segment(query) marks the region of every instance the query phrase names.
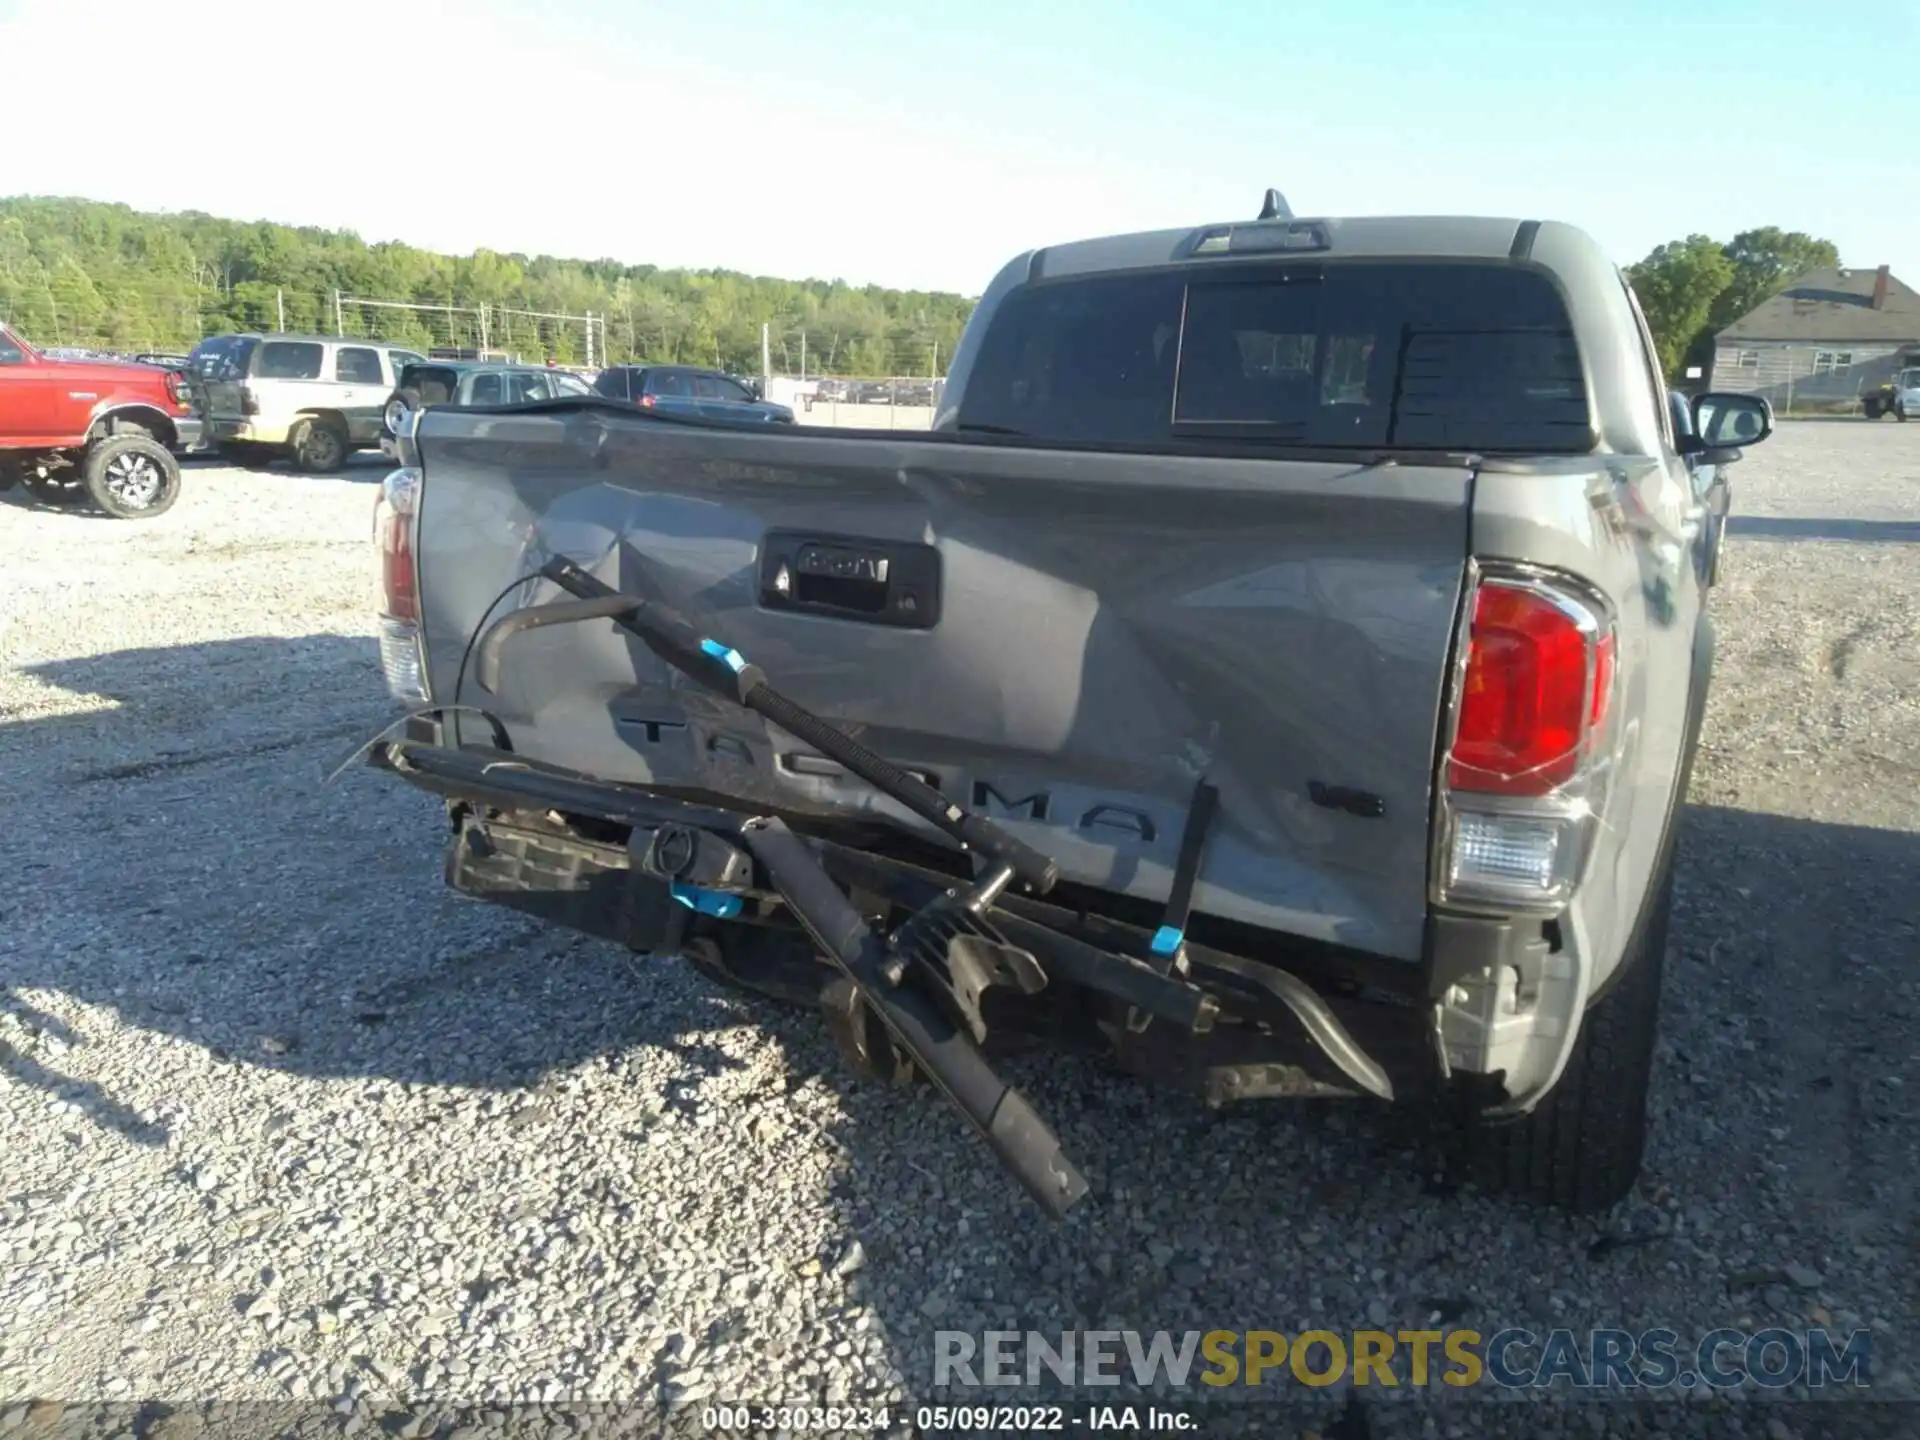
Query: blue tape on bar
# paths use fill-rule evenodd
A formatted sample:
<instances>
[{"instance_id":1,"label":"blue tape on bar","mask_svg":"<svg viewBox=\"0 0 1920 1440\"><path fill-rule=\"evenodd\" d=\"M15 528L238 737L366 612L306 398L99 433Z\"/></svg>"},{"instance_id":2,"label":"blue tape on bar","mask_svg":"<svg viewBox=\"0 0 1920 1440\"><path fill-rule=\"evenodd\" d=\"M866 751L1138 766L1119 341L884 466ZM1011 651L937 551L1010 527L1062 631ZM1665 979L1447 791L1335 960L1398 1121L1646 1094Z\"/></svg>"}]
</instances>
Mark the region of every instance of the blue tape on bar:
<instances>
[{"instance_id":1,"label":"blue tape on bar","mask_svg":"<svg viewBox=\"0 0 1920 1440\"><path fill-rule=\"evenodd\" d=\"M742 911L742 899L737 895L710 891L673 881L670 885L670 894L675 901L694 911L723 919L733 918Z\"/></svg>"},{"instance_id":2,"label":"blue tape on bar","mask_svg":"<svg viewBox=\"0 0 1920 1440\"><path fill-rule=\"evenodd\" d=\"M1184 940L1184 933L1182 929L1170 926L1162 926L1156 932L1152 939L1150 947L1153 953L1165 957L1171 957L1177 954Z\"/></svg>"},{"instance_id":3,"label":"blue tape on bar","mask_svg":"<svg viewBox=\"0 0 1920 1440\"><path fill-rule=\"evenodd\" d=\"M736 673L742 671L747 663L742 655L736 650L712 639L702 639L701 648L704 653L719 659Z\"/></svg>"}]
</instances>

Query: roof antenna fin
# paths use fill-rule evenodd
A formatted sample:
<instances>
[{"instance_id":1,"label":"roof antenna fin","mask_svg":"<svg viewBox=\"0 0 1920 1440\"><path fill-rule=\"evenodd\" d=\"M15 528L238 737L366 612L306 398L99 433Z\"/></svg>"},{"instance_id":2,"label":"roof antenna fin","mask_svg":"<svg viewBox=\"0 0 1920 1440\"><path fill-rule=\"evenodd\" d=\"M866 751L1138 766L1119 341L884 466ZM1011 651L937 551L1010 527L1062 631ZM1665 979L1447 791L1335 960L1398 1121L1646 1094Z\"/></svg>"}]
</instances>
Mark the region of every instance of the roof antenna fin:
<instances>
[{"instance_id":1,"label":"roof antenna fin","mask_svg":"<svg viewBox=\"0 0 1920 1440\"><path fill-rule=\"evenodd\" d=\"M1262 221L1278 219L1291 221L1294 217L1293 211L1280 191L1274 188L1268 188L1259 214L1257 218Z\"/></svg>"}]
</instances>

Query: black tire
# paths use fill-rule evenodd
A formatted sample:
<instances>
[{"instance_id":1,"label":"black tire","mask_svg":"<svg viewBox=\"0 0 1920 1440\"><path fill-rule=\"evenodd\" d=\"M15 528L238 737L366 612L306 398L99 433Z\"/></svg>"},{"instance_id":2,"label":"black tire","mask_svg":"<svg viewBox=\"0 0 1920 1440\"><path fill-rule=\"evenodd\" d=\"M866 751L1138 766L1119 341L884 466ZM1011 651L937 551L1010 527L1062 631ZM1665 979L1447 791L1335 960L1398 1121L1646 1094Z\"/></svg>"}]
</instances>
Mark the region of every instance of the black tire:
<instances>
[{"instance_id":1,"label":"black tire","mask_svg":"<svg viewBox=\"0 0 1920 1440\"><path fill-rule=\"evenodd\" d=\"M405 387L397 390L390 398L383 410L383 426L390 436L397 435L400 426L395 422L402 418L397 412L417 410L423 406L420 390L410 387Z\"/></svg>"},{"instance_id":2,"label":"black tire","mask_svg":"<svg viewBox=\"0 0 1920 1440\"><path fill-rule=\"evenodd\" d=\"M82 463L82 478L86 494L99 509L118 519L149 519L165 513L178 498L181 482L179 465L169 450L147 434L115 436L89 446Z\"/></svg>"},{"instance_id":3,"label":"black tire","mask_svg":"<svg viewBox=\"0 0 1920 1440\"><path fill-rule=\"evenodd\" d=\"M343 468L352 449L345 428L337 420L322 416L302 419L295 424L288 436L288 448L296 468L304 473L313 474L334 473Z\"/></svg>"},{"instance_id":4,"label":"black tire","mask_svg":"<svg viewBox=\"0 0 1920 1440\"><path fill-rule=\"evenodd\" d=\"M1673 885L1670 866L1642 923L1640 934L1611 986L1587 1011L1562 1076L1531 1114L1505 1122L1465 1117L1462 1137L1466 1175L1488 1190L1578 1212L1603 1211L1627 1196L1639 1177L1647 1134L1647 1106Z\"/></svg>"},{"instance_id":5,"label":"black tire","mask_svg":"<svg viewBox=\"0 0 1920 1440\"><path fill-rule=\"evenodd\" d=\"M1896 407L1894 413L1898 422L1905 423L1908 419L1908 415L1904 407Z\"/></svg>"}]
</instances>

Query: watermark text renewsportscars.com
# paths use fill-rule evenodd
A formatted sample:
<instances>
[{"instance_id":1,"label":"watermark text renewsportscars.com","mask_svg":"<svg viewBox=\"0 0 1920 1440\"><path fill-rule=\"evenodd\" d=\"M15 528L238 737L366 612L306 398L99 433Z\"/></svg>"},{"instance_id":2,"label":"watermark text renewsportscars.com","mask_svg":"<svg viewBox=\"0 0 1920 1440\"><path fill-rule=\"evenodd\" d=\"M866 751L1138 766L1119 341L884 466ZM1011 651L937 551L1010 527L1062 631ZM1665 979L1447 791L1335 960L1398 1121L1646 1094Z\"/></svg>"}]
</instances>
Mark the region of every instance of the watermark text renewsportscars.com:
<instances>
[{"instance_id":1,"label":"watermark text renewsportscars.com","mask_svg":"<svg viewBox=\"0 0 1920 1440\"><path fill-rule=\"evenodd\" d=\"M936 1331L933 1383L936 1388L992 1389L1050 1384L1074 1387L1254 1387L1270 1384L1477 1387L1645 1391L1673 1388L1869 1388L1872 1383L1870 1332L1775 1328L1714 1330L1691 1340L1670 1329L1531 1330L1515 1327L1484 1333L1474 1329L1249 1331Z\"/></svg>"}]
</instances>

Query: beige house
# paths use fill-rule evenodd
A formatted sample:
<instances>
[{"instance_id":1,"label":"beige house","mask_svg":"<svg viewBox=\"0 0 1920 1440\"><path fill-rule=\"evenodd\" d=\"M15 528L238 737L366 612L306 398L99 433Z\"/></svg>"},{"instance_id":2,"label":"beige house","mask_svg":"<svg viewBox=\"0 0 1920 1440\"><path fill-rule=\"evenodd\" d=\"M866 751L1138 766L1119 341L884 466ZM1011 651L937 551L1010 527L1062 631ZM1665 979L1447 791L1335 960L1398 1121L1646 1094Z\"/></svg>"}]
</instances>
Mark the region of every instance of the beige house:
<instances>
[{"instance_id":1,"label":"beige house","mask_svg":"<svg viewBox=\"0 0 1920 1440\"><path fill-rule=\"evenodd\" d=\"M1920 364L1920 295L1881 266L1877 270L1825 269L1811 272L1717 334L1709 386L1716 390L1765 394L1777 408L1847 402L1888 381L1902 365Z\"/></svg>"}]
</instances>

